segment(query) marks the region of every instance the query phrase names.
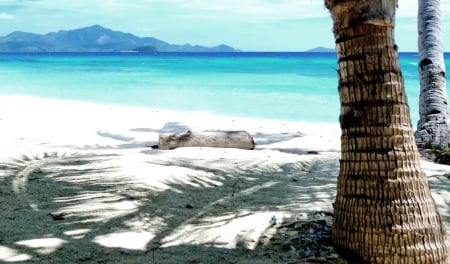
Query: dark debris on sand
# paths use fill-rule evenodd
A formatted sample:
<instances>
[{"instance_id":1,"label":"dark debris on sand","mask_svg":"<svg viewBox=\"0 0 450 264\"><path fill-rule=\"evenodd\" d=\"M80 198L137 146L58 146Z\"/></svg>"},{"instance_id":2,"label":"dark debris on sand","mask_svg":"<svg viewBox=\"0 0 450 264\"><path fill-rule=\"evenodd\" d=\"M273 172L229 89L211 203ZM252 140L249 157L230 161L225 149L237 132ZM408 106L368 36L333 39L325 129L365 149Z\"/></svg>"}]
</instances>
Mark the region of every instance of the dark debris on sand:
<instances>
[{"instance_id":1,"label":"dark debris on sand","mask_svg":"<svg viewBox=\"0 0 450 264\"><path fill-rule=\"evenodd\" d=\"M307 214L298 215L295 220L288 222L282 223L276 226L277 230L276 234L264 243L268 250L279 251L285 252L283 258L286 263L314 263L337 264L351 264L340 257L333 247L331 240L331 231L332 213L321 211Z\"/></svg>"},{"instance_id":2,"label":"dark debris on sand","mask_svg":"<svg viewBox=\"0 0 450 264\"><path fill-rule=\"evenodd\" d=\"M419 149L419 150L421 157L429 161L439 164L450 165L450 152L449 150L431 149Z\"/></svg>"}]
</instances>

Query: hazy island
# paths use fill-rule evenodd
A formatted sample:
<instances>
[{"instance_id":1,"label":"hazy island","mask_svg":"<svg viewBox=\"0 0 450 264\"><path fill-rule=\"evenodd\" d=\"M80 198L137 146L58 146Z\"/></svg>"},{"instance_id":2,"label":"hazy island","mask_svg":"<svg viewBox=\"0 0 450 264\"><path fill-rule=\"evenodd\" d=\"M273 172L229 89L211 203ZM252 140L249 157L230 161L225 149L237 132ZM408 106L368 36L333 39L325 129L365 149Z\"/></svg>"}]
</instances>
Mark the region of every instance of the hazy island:
<instances>
[{"instance_id":1,"label":"hazy island","mask_svg":"<svg viewBox=\"0 0 450 264\"><path fill-rule=\"evenodd\" d=\"M335 49L323 47L315 47L315 48L304 51L307 52L322 52L326 53L328 52L335 53Z\"/></svg>"}]
</instances>

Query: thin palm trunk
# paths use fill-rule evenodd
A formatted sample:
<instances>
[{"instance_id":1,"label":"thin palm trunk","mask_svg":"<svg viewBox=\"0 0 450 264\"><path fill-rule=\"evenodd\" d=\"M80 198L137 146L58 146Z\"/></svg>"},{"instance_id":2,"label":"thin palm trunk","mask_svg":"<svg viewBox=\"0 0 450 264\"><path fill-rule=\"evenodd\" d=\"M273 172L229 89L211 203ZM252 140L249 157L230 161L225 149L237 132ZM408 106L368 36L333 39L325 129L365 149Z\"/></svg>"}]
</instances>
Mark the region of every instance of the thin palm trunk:
<instances>
[{"instance_id":1,"label":"thin palm trunk","mask_svg":"<svg viewBox=\"0 0 450 264\"><path fill-rule=\"evenodd\" d=\"M420 167L420 161L411 124L402 75L399 64L397 50L393 36L396 0L324 0L333 18L339 69L339 92L341 103L341 113L340 120L342 132L341 141L342 152L336 199L334 205L334 214L332 238L337 249L349 257L354 257L360 263L434 263L449 264L449 250L445 227L432 198L425 174Z\"/></svg>"},{"instance_id":2,"label":"thin palm trunk","mask_svg":"<svg viewBox=\"0 0 450 264\"><path fill-rule=\"evenodd\" d=\"M417 126L417 130L415 134L417 145L422 148L441 148L449 146L450 140L450 121L446 91L445 68L443 53L441 27L441 19L440 0L419 0L418 17L418 27L419 37L418 41L419 61L420 91L419 111L420 117Z\"/></svg>"}]
</instances>

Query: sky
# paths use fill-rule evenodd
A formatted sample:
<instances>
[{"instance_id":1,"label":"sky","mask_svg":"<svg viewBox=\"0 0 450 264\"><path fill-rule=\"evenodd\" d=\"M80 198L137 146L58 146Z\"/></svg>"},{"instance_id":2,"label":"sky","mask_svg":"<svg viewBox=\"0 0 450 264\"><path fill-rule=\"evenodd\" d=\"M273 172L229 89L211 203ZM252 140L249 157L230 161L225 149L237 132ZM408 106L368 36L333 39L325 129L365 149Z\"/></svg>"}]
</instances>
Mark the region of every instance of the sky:
<instances>
[{"instance_id":1,"label":"sky","mask_svg":"<svg viewBox=\"0 0 450 264\"><path fill-rule=\"evenodd\" d=\"M0 0L0 37L15 31L21 31L41 34L90 26L96 24L112 29L129 33L142 37L154 37L175 44L183 44L187 43L208 46L226 44L244 51L304 51L319 46L334 48L334 40L331 29L332 22L323 0ZM396 21L396 40L400 51L417 51L417 0L399 0ZM441 0L444 51L450 51L450 0Z\"/></svg>"}]
</instances>

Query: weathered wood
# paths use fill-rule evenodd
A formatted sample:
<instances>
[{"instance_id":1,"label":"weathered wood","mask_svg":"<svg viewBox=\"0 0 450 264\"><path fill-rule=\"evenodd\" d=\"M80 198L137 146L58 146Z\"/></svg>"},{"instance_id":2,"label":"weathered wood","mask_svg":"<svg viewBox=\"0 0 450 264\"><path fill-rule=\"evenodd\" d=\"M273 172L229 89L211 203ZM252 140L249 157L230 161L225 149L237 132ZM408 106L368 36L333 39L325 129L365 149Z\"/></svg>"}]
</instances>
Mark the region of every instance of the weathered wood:
<instances>
[{"instance_id":1,"label":"weathered wood","mask_svg":"<svg viewBox=\"0 0 450 264\"><path fill-rule=\"evenodd\" d=\"M159 136L158 148L164 150L169 150L182 147L201 147L224 148L233 148L249 150L253 150L255 145L252 137L247 131L238 131L208 130L195 129L179 123L167 123L160 133Z\"/></svg>"}]
</instances>

